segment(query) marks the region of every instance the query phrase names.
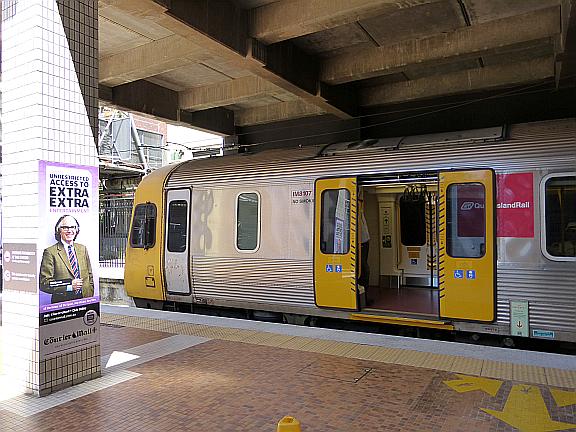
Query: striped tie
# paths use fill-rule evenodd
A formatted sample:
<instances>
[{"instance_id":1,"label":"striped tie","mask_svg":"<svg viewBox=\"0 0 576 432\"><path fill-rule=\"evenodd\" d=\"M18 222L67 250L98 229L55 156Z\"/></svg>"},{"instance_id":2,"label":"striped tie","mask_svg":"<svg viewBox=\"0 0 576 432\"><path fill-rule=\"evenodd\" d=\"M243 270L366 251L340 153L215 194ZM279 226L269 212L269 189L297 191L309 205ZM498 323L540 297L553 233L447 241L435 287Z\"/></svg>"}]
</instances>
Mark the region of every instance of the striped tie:
<instances>
[{"instance_id":1,"label":"striped tie","mask_svg":"<svg viewBox=\"0 0 576 432\"><path fill-rule=\"evenodd\" d=\"M80 279L80 273L75 253L73 247L74 246L68 245L68 256L74 275L76 279Z\"/></svg>"}]
</instances>

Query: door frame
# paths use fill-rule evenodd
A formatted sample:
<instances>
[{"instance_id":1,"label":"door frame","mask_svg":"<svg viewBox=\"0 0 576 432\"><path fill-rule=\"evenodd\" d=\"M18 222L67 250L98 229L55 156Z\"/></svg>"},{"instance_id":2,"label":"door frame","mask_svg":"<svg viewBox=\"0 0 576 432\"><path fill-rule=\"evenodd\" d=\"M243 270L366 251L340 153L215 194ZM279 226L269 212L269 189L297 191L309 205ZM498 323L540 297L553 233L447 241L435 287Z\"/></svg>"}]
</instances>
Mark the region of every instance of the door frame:
<instances>
[{"instance_id":1,"label":"door frame","mask_svg":"<svg viewBox=\"0 0 576 432\"><path fill-rule=\"evenodd\" d=\"M164 233L163 256L162 265L164 277L164 283L165 289L168 294L186 296L192 295L193 291L193 286L191 276L191 241L192 229L191 225L192 215L192 187L179 188L167 189L165 197L166 201L164 222ZM168 238L170 201L174 201L181 200L186 200L188 205L187 218L187 235L185 259L186 261L185 267L187 276L188 286L188 291L171 291L169 288L169 279L166 270L166 262L168 255L173 253L168 251ZM171 192L187 192L187 198L180 198L170 199Z\"/></svg>"}]
</instances>

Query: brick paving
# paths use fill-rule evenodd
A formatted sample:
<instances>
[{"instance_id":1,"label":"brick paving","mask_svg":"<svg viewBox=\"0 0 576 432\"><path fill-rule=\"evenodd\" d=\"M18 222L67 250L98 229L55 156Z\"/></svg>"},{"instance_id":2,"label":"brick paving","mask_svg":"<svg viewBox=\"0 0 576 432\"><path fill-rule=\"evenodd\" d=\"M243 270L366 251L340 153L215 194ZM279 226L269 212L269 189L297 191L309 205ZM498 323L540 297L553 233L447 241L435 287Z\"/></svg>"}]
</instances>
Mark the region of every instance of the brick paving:
<instances>
[{"instance_id":1,"label":"brick paving","mask_svg":"<svg viewBox=\"0 0 576 432\"><path fill-rule=\"evenodd\" d=\"M393 431L484 432L512 431L517 430L480 409L487 408L502 411L514 382L505 380L495 397L478 390L459 394L442 382L457 379L455 373L430 369L222 340L210 340L200 344L130 368L139 376L28 417L21 417L0 408L0 431L219 431L275 431L277 422L285 415L292 415L301 422L303 432ZM163 339L171 335L167 333L110 325L102 326L102 347L104 355ZM553 420L576 423L576 406L556 407L546 386L539 386Z\"/></svg>"}]
</instances>

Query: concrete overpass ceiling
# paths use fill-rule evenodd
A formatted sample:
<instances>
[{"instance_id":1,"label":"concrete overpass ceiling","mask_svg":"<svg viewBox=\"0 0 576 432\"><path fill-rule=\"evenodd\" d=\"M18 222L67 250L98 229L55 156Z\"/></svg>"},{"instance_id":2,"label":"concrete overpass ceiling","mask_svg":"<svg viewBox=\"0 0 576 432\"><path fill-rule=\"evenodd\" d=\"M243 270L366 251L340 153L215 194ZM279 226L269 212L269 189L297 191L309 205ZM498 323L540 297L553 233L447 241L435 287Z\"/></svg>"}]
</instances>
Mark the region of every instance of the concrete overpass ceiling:
<instances>
[{"instance_id":1,"label":"concrete overpass ceiling","mask_svg":"<svg viewBox=\"0 0 576 432\"><path fill-rule=\"evenodd\" d=\"M452 96L478 98L483 93L539 84L551 91L574 86L574 17L576 10L573 0L222 0L217 2L206 0L99 0L100 52L100 82L103 96L108 102L180 123L199 121L204 129L231 136L244 127L314 117L344 121L357 120L361 130L363 115L376 109L386 113L402 102L425 106ZM177 101L171 108L168 101Z\"/></svg>"}]
</instances>

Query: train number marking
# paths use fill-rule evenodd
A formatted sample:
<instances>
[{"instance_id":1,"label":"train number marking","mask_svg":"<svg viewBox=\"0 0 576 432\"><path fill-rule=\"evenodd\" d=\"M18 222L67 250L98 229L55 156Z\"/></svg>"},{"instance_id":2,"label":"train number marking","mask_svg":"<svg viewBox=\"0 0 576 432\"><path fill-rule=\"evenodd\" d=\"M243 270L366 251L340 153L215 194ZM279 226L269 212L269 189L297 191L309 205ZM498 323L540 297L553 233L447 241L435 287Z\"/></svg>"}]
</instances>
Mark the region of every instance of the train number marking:
<instances>
[{"instance_id":1,"label":"train number marking","mask_svg":"<svg viewBox=\"0 0 576 432\"><path fill-rule=\"evenodd\" d=\"M297 190L291 190L291 204L310 204L314 202L313 191L309 189L299 189Z\"/></svg>"}]
</instances>

